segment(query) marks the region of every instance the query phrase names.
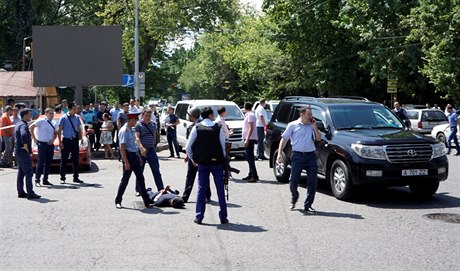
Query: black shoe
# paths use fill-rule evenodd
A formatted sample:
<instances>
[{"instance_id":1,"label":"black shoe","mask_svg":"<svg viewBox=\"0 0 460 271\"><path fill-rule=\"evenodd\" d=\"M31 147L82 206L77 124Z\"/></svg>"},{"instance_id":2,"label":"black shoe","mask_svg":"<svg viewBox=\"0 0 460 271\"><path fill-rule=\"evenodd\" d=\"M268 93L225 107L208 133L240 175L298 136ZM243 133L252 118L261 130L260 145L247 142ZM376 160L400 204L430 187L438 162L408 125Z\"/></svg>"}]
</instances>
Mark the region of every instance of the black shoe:
<instances>
[{"instance_id":1,"label":"black shoe","mask_svg":"<svg viewBox=\"0 0 460 271\"><path fill-rule=\"evenodd\" d=\"M174 155L170 155L169 158L174 158Z\"/></svg>"},{"instance_id":2,"label":"black shoe","mask_svg":"<svg viewBox=\"0 0 460 271\"><path fill-rule=\"evenodd\" d=\"M141 196L140 195L140 192L136 192L135 195L137 197Z\"/></svg>"},{"instance_id":3,"label":"black shoe","mask_svg":"<svg viewBox=\"0 0 460 271\"><path fill-rule=\"evenodd\" d=\"M10 164L3 164L2 167L5 168L11 168L14 167Z\"/></svg>"},{"instance_id":4,"label":"black shoe","mask_svg":"<svg viewBox=\"0 0 460 271\"><path fill-rule=\"evenodd\" d=\"M32 194L27 194L27 199L30 199L28 200L32 199L36 199L41 198L41 196L34 193Z\"/></svg>"},{"instance_id":5,"label":"black shoe","mask_svg":"<svg viewBox=\"0 0 460 271\"><path fill-rule=\"evenodd\" d=\"M316 214L316 210L311 207L306 207L305 206L304 211L311 214Z\"/></svg>"},{"instance_id":6,"label":"black shoe","mask_svg":"<svg viewBox=\"0 0 460 271\"><path fill-rule=\"evenodd\" d=\"M60 182L60 184L65 184L65 179L61 179Z\"/></svg>"},{"instance_id":7,"label":"black shoe","mask_svg":"<svg viewBox=\"0 0 460 271\"><path fill-rule=\"evenodd\" d=\"M188 197L182 196L182 198L185 204L186 203L188 202Z\"/></svg>"},{"instance_id":8,"label":"black shoe","mask_svg":"<svg viewBox=\"0 0 460 271\"><path fill-rule=\"evenodd\" d=\"M290 210L294 210L295 208L296 203L294 202L290 204Z\"/></svg>"},{"instance_id":9,"label":"black shoe","mask_svg":"<svg viewBox=\"0 0 460 271\"><path fill-rule=\"evenodd\" d=\"M244 180L246 181L251 179L253 177L251 176L247 175L249 176L247 176L241 179Z\"/></svg>"},{"instance_id":10,"label":"black shoe","mask_svg":"<svg viewBox=\"0 0 460 271\"><path fill-rule=\"evenodd\" d=\"M18 198L27 198L27 194L25 193L20 193L22 194L18 194Z\"/></svg>"},{"instance_id":11,"label":"black shoe","mask_svg":"<svg viewBox=\"0 0 460 271\"><path fill-rule=\"evenodd\" d=\"M37 187L41 187L40 182L39 181L35 181L35 186Z\"/></svg>"},{"instance_id":12,"label":"black shoe","mask_svg":"<svg viewBox=\"0 0 460 271\"><path fill-rule=\"evenodd\" d=\"M73 181L75 183L83 183L83 181L77 178L74 178Z\"/></svg>"},{"instance_id":13,"label":"black shoe","mask_svg":"<svg viewBox=\"0 0 460 271\"><path fill-rule=\"evenodd\" d=\"M115 207L118 209L122 209L122 207L121 203L116 203Z\"/></svg>"},{"instance_id":14,"label":"black shoe","mask_svg":"<svg viewBox=\"0 0 460 271\"><path fill-rule=\"evenodd\" d=\"M250 183L255 183L255 182L259 181L258 177L253 177L250 179L246 181Z\"/></svg>"},{"instance_id":15,"label":"black shoe","mask_svg":"<svg viewBox=\"0 0 460 271\"><path fill-rule=\"evenodd\" d=\"M43 183L43 185L52 186L53 186L53 184L46 180L44 180Z\"/></svg>"},{"instance_id":16,"label":"black shoe","mask_svg":"<svg viewBox=\"0 0 460 271\"><path fill-rule=\"evenodd\" d=\"M458 152L454 155L456 156L460 156L460 152Z\"/></svg>"},{"instance_id":17,"label":"black shoe","mask_svg":"<svg viewBox=\"0 0 460 271\"><path fill-rule=\"evenodd\" d=\"M195 219L194 222L194 223L202 225L200 224L202 224L202 220Z\"/></svg>"},{"instance_id":18,"label":"black shoe","mask_svg":"<svg viewBox=\"0 0 460 271\"><path fill-rule=\"evenodd\" d=\"M225 219L221 219L221 224L225 224L229 223L229 221L226 217Z\"/></svg>"}]
</instances>

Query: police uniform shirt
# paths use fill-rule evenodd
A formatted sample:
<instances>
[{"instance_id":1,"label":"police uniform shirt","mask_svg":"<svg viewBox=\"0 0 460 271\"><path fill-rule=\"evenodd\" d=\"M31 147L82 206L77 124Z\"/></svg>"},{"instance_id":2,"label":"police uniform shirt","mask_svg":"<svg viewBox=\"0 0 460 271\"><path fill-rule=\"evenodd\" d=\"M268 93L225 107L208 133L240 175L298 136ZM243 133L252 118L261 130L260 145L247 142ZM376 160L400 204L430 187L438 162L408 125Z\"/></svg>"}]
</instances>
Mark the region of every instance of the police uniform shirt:
<instances>
[{"instance_id":1,"label":"police uniform shirt","mask_svg":"<svg viewBox=\"0 0 460 271\"><path fill-rule=\"evenodd\" d=\"M68 114L64 114L59 120L59 126L63 128L62 129L63 138L73 139L78 138L78 134L79 128L77 128L81 125L79 117L75 114L73 117ZM73 128L70 122L71 121L73 125Z\"/></svg>"},{"instance_id":2,"label":"police uniform shirt","mask_svg":"<svg viewBox=\"0 0 460 271\"><path fill-rule=\"evenodd\" d=\"M286 130L283 132L282 136L286 141L290 139L293 151L302 152L309 152L317 150L314 143L314 138L315 134L314 130L310 124L302 124L300 120L291 121L287 126Z\"/></svg>"},{"instance_id":3,"label":"police uniform shirt","mask_svg":"<svg viewBox=\"0 0 460 271\"><path fill-rule=\"evenodd\" d=\"M28 125L25 121L21 121L16 124L15 128L14 133L15 142L14 151L17 152L23 148L24 144L27 144L29 152L30 154L31 152L31 135L29 130Z\"/></svg>"},{"instance_id":4,"label":"police uniform shirt","mask_svg":"<svg viewBox=\"0 0 460 271\"><path fill-rule=\"evenodd\" d=\"M56 129L52 122L45 117L45 118L37 120L34 124L37 128L35 131L36 136L39 142L48 142L54 139L54 136Z\"/></svg>"},{"instance_id":5,"label":"police uniform shirt","mask_svg":"<svg viewBox=\"0 0 460 271\"><path fill-rule=\"evenodd\" d=\"M139 121L136 125L134 129L134 130L140 134L139 138L143 147L147 149L155 148L155 139L153 135L156 131L156 124L152 121L148 124L142 121Z\"/></svg>"},{"instance_id":6,"label":"police uniform shirt","mask_svg":"<svg viewBox=\"0 0 460 271\"><path fill-rule=\"evenodd\" d=\"M194 142L195 142L197 135L197 130L196 125L195 125L192 130L189 138L186 145L186 152L189 158L189 159L193 161L193 154L192 147ZM224 157L226 157L225 142L225 137L223 129L220 129L220 132L219 139L223 152ZM207 118L202 121L201 120L201 124L205 126L210 127L214 126L215 124L213 121L208 118Z\"/></svg>"},{"instance_id":7,"label":"police uniform shirt","mask_svg":"<svg viewBox=\"0 0 460 271\"><path fill-rule=\"evenodd\" d=\"M120 130L119 133L119 144L125 144L125 148L127 152L138 152L138 148L135 142L135 137L134 132L130 127L129 129L126 123Z\"/></svg>"}]
</instances>

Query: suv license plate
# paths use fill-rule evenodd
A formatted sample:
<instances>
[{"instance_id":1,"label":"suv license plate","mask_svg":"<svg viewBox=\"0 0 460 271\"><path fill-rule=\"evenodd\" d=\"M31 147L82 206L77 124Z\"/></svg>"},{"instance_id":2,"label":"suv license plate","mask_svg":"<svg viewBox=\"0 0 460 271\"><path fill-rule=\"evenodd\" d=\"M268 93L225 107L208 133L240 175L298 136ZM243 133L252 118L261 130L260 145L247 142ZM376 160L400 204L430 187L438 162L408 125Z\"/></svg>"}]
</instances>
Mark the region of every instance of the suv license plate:
<instances>
[{"instance_id":1,"label":"suv license plate","mask_svg":"<svg viewBox=\"0 0 460 271\"><path fill-rule=\"evenodd\" d=\"M405 170L402 170L402 176L424 176L428 175L428 169L409 169Z\"/></svg>"}]
</instances>

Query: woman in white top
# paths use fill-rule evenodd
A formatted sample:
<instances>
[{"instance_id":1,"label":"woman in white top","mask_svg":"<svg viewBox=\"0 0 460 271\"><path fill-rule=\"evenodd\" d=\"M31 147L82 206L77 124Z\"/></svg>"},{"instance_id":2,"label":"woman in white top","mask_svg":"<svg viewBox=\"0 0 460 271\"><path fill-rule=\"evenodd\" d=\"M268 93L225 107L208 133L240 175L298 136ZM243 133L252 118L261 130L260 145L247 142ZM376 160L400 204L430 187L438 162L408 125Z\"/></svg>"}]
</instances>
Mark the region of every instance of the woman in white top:
<instances>
[{"instance_id":1,"label":"woman in white top","mask_svg":"<svg viewBox=\"0 0 460 271\"><path fill-rule=\"evenodd\" d=\"M226 124L225 121L225 117L228 115L224 106L220 106L217 111L218 113L218 117L216 117L215 122L215 123L219 123L222 127L227 142L229 141L229 137L233 134L233 130L230 130Z\"/></svg>"},{"instance_id":2,"label":"woman in white top","mask_svg":"<svg viewBox=\"0 0 460 271\"><path fill-rule=\"evenodd\" d=\"M104 159L108 159L109 158L108 154L110 154L110 159L114 159L114 154L112 148L111 149L111 144L113 144L112 131L114 128L113 124L108 113L104 113L103 116L103 122L101 128L101 132L100 143L104 145L104 151L105 155Z\"/></svg>"}]
</instances>

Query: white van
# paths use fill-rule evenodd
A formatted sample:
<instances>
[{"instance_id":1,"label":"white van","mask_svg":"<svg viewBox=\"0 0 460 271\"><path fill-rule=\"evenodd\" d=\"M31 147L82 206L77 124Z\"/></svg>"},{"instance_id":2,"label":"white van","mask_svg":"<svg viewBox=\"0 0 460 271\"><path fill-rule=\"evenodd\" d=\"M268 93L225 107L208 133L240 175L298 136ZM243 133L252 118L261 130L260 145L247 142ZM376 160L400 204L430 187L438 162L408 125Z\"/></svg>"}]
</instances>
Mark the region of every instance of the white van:
<instances>
[{"instance_id":1,"label":"white van","mask_svg":"<svg viewBox=\"0 0 460 271\"><path fill-rule=\"evenodd\" d=\"M233 131L233 135L229 138L232 144L231 149L231 155L241 154L245 153L244 143L242 137L242 131L244 120L244 115L240 108L233 102L221 100L186 100L184 101L179 101L175 107L175 113L180 120L180 124L177 127L177 139L180 146L184 149L187 142L186 135L187 127L192 124L187 118L187 111L189 108L196 107L202 109L206 107L211 107L213 110L216 118L218 115L217 110L220 106L224 106L227 112L226 123Z\"/></svg>"}]
</instances>

